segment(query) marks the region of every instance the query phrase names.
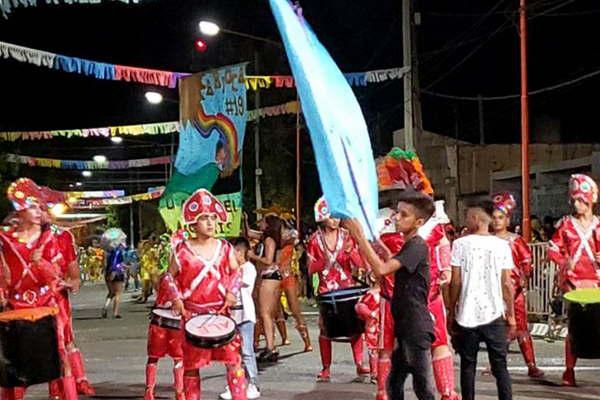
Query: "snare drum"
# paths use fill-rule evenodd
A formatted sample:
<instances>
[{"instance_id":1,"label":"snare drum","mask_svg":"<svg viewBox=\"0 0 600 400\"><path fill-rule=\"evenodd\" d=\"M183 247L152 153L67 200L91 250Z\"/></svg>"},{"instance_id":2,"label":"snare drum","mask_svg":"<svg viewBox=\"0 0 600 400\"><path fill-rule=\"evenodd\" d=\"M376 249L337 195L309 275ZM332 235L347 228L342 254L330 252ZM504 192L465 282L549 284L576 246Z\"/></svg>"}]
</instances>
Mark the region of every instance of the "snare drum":
<instances>
[{"instance_id":1,"label":"snare drum","mask_svg":"<svg viewBox=\"0 0 600 400\"><path fill-rule=\"evenodd\" d=\"M49 381L60 378L61 368L57 337L55 316L59 313L57 308L49 307L41 307L39 308L19 309L0 313L0 386L5 388L24 387Z\"/></svg>"},{"instance_id":2,"label":"snare drum","mask_svg":"<svg viewBox=\"0 0 600 400\"><path fill-rule=\"evenodd\" d=\"M569 337L571 341L573 354L579 358L590 359L600 359L600 289L576 289L565 294L564 297L568 302L568 323Z\"/></svg>"},{"instance_id":3,"label":"snare drum","mask_svg":"<svg viewBox=\"0 0 600 400\"><path fill-rule=\"evenodd\" d=\"M223 315L213 314L200 314L187 321L185 325L185 331L186 339L194 346L206 349L212 349L220 347L230 343L234 338L236 334L236 324L233 319Z\"/></svg>"},{"instance_id":4,"label":"snare drum","mask_svg":"<svg viewBox=\"0 0 600 400\"><path fill-rule=\"evenodd\" d=\"M169 309L156 308L152 310L150 317L151 323L152 324L165 328L177 330L181 329L181 316L175 314Z\"/></svg>"},{"instance_id":5,"label":"snare drum","mask_svg":"<svg viewBox=\"0 0 600 400\"><path fill-rule=\"evenodd\" d=\"M325 336L330 339L336 341L350 341L351 339L360 335L364 332L364 322L356 315L355 306L359 300L370 289L367 287L354 287L327 292L318 296L317 300L324 330Z\"/></svg>"}]
</instances>

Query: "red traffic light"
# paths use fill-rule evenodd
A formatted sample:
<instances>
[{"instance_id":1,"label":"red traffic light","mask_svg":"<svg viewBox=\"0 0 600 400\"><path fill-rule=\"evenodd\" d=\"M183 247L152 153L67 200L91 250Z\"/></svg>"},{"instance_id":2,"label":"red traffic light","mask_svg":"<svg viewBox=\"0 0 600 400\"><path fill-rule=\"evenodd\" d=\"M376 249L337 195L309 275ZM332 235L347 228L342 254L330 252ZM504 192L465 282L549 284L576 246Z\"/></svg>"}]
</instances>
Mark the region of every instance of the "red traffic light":
<instances>
[{"instance_id":1,"label":"red traffic light","mask_svg":"<svg viewBox=\"0 0 600 400\"><path fill-rule=\"evenodd\" d=\"M198 52L203 53L207 50L208 47L206 42L204 40L200 39L199 39L195 41L195 48Z\"/></svg>"}]
</instances>

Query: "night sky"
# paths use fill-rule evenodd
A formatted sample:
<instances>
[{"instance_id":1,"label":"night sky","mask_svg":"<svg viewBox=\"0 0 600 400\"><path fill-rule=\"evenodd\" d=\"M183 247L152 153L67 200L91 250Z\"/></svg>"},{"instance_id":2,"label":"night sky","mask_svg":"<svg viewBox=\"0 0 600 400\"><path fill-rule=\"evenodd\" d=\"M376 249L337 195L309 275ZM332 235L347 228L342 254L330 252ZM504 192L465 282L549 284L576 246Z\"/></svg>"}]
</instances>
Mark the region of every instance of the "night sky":
<instances>
[{"instance_id":1,"label":"night sky","mask_svg":"<svg viewBox=\"0 0 600 400\"><path fill-rule=\"evenodd\" d=\"M0 19L0 40L37 49L108 63L185 72L193 72L220 65L252 60L254 50L259 52L262 65L256 74L288 74L289 70L282 52L271 46L224 34L208 40L209 50L202 55L194 51L193 42L199 35L196 25L201 18L212 18L225 28L278 40L278 34L266 0L142 0L139 4L69 5L14 9L7 20ZM518 0L416 1L415 9L422 14L416 37L421 88L431 92L460 96L501 96L519 93ZM178 120L178 104L165 102L159 106L148 105L142 96L149 86L134 83L103 81L0 59L1 99L0 130L67 129ZM401 0L302 0L304 15L342 70L348 72L402 66ZM531 0L529 27L530 90L534 90L561 83L600 69L600 4L587 0ZM531 97L533 137L539 120L551 120L560 127L561 141L596 141L597 96L600 80L598 76L564 88ZM78 139L2 144L7 151L19 150L22 154L62 158L86 159L102 150L115 160L167 154L170 138L145 136L120 147L113 146L105 139L84 140ZM376 153L391 146L391 132L402 127L402 82L394 81L355 90L371 131ZM474 142L480 140L477 102L445 99L422 93L423 127L428 130ZM485 142L519 142L519 104L518 99L484 102ZM271 105L295 99L295 91L272 89L263 95L263 105ZM177 99L177 91L160 88L165 97ZM147 175L149 180L165 172L160 168ZM64 186L76 177L58 178Z\"/></svg>"}]
</instances>

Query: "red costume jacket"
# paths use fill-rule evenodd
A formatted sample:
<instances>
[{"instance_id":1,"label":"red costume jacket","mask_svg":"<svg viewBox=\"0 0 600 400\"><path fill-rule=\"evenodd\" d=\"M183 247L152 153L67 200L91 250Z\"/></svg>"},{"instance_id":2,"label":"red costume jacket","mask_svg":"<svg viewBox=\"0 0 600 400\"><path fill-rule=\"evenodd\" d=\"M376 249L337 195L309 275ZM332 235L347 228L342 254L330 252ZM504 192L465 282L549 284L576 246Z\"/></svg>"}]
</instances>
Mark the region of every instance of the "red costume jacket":
<instances>
[{"instance_id":1,"label":"red costume jacket","mask_svg":"<svg viewBox=\"0 0 600 400\"><path fill-rule=\"evenodd\" d=\"M559 223L556 231L549 244L548 253L549 258L559 266L560 270L560 285L563 290L568 290L578 286L576 282L584 280L599 282L598 266L595 260L595 255L600 249L600 223L596 215L586 231L584 231L572 216L565 216ZM569 259L574 267L569 269Z\"/></svg>"},{"instance_id":2,"label":"red costume jacket","mask_svg":"<svg viewBox=\"0 0 600 400\"><path fill-rule=\"evenodd\" d=\"M342 229L338 229L338 234L335 248L331 249L327 247L323 233L319 230L312 235L307 247L307 251L309 262L309 274L319 273L319 293L323 293L344 288L355 286L356 283L352 275L352 266L361 267L363 262L355 242L346 230Z\"/></svg>"},{"instance_id":3,"label":"red costume jacket","mask_svg":"<svg viewBox=\"0 0 600 400\"><path fill-rule=\"evenodd\" d=\"M531 250L524 238L520 236L514 236L509 239L509 242L515 266L511 272L512 281L515 289L523 289L522 284L522 279L528 279L531 275L533 270L532 267L532 259Z\"/></svg>"},{"instance_id":4,"label":"red costume jacket","mask_svg":"<svg viewBox=\"0 0 600 400\"><path fill-rule=\"evenodd\" d=\"M51 230L44 230L37 241L29 245L21 242L14 236L11 228L4 228L0 233L0 237L4 282L7 299L11 307L15 309L48 306L55 306L55 286L59 277L57 272L62 261L62 257L56 237ZM33 252L39 248L43 248L42 259L36 265L30 261Z\"/></svg>"}]
</instances>

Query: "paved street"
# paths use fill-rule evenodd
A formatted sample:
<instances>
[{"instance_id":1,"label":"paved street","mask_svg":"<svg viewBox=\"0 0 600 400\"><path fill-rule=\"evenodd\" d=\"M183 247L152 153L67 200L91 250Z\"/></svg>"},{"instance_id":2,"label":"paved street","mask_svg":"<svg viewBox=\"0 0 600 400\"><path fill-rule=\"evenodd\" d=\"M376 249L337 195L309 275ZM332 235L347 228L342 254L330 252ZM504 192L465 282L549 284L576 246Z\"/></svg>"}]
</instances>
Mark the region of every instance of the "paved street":
<instances>
[{"instance_id":1,"label":"paved street","mask_svg":"<svg viewBox=\"0 0 600 400\"><path fill-rule=\"evenodd\" d=\"M85 286L75 298L75 324L77 341L86 358L88 376L97 388L97 398L114 399L137 399L143 397L147 318L150 305L139 305L131 302L131 293L126 294L122 320L100 319L100 308L105 294L103 285ZM334 351L333 381L327 384L316 384L314 378L320 367L318 349L311 353L303 354L299 335L293 329L293 323L287 322L292 345L281 349L282 359L277 365L265 366L261 369L261 388L264 400L317 400L326 399L371 400L376 386L370 384L352 383L354 369L348 344L335 344ZM556 399L561 400L578 399L600 399L600 360L587 360L579 363L578 378L580 388L566 389L559 386L562 361L562 343L547 343L537 339L535 343L540 366L547 371L546 379L537 382L527 379L520 354L515 351L511 351L509 363L514 382L515 399ZM203 399L215 399L225 384L223 366L215 365L203 371ZM171 398L171 362L165 358L160 365L160 374L157 398ZM478 399L495 399L495 387L493 377L481 376L477 384ZM315 309L308 307L308 318L315 347L317 337ZM30 390L29 398L47 399L45 386L36 386ZM481 356L480 368L486 367L484 352ZM416 399L410 392L406 399Z\"/></svg>"}]
</instances>

